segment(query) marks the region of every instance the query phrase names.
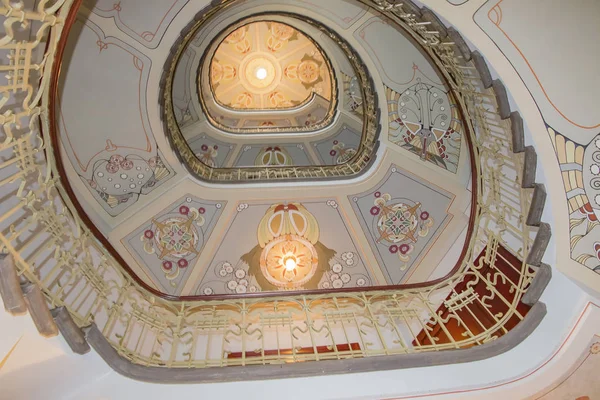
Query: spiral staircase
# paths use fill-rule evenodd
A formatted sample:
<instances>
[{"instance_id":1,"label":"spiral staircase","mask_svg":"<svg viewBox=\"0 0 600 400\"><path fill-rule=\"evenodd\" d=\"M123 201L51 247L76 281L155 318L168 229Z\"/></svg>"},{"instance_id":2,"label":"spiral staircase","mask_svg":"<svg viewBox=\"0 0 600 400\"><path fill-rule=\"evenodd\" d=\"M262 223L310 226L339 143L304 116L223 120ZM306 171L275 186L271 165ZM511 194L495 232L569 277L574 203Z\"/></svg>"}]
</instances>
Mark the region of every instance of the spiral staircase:
<instances>
[{"instance_id":1,"label":"spiral staircase","mask_svg":"<svg viewBox=\"0 0 600 400\"><path fill-rule=\"evenodd\" d=\"M561 29L547 34L567 59L582 52L565 44L573 38L593 43L599 36L600 7L582 0L570 6L574 17L561 15L562 3L468 0L393 1L387 0L219 0L61 0L1 0L4 30L0 40L3 62L0 158L0 293L4 306L0 344L0 398L155 398L177 395L264 398L438 398L593 399L600 391L592 374L600 360L600 260L599 127L593 117L597 51L582 57L580 73L562 75L571 65L562 59L549 63L527 32L559 20ZM540 12L524 19L519 7Z\"/></svg>"}]
</instances>

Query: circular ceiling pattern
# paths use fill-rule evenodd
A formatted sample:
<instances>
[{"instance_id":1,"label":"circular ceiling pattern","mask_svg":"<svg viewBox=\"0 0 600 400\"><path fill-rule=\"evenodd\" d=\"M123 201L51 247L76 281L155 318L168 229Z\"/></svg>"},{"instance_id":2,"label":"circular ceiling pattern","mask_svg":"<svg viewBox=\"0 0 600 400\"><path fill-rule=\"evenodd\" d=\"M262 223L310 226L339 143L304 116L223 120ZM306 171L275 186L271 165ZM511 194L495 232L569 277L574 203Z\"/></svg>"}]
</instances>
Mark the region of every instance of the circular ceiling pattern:
<instances>
[{"instance_id":1,"label":"circular ceiling pattern","mask_svg":"<svg viewBox=\"0 0 600 400\"><path fill-rule=\"evenodd\" d=\"M330 66L323 53L316 43L304 33L286 23L271 21L255 21L239 27L229 34L221 41L210 59L210 80L209 85L216 103L224 107L234 110L281 110L297 108L309 102L313 96L317 96L328 102L332 99L332 84L333 78ZM204 85L200 76L200 86Z\"/></svg>"}]
</instances>

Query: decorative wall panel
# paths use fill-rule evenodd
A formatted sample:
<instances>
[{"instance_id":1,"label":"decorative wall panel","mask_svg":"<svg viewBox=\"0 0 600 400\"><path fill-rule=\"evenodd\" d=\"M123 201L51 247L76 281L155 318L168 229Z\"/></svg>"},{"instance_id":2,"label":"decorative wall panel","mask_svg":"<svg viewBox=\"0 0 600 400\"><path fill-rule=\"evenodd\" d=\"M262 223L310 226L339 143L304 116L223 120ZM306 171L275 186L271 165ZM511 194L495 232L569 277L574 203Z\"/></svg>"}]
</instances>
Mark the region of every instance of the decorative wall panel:
<instances>
[{"instance_id":1,"label":"decorative wall panel","mask_svg":"<svg viewBox=\"0 0 600 400\"><path fill-rule=\"evenodd\" d=\"M242 203L238 205L236 214L213 260L201 281L196 292L203 295L298 289L321 289L370 286L373 282L356 248L335 200L296 203L292 201L270 204L254 204Z\"/></svg>"},{"instance_id":2,"label":"decorative wall panel","mask_svg":"<svg viewBox=\"0 0 600 400\"><path fill-rule=\"evenodd\" d=\"M149 48L156 48L159 44L166 30L171 22L183 7L187 4L189 0L85 0L87 6L91 8L93 13L106 18L113 18L117 27L127 35L145 46Z\"/></svg>"},{"instance_id":3,"label":"decorative wall panel","mask_svg":"<svg viewBox=\"0 0 600 400\"><path fill-rule=\"evenodd\" d=\"M325 165L329 165L342 164L346 162L355 155L360 144L361 132L359 132L346 125L342 125L339 132L331 137L324 140L312 143L321 161Z\"/></svg>"},{"instance_id":4,"label":"decorative wall panel","mask_svg":"<svg viewBox=\"0 0 600 400\"><path fill-rule=\"evenodd\" d=\"M242 167L253 166L299 166L312 165L313 163L307 153L304 144L298 144L248 145L244 146L234 165Z\"/></svg>"},{"instance_id":5,"label":"decorative wall panel","mask_svg":"<svg viewBox=\"0 0 600 400\"><path fill-rule=\"evenodd\" d=\"M435 251L436 238L453 217L448 211L454 195L396 166L392 166L383 181L373 189L353 196L348 196L350 200L373 251L385 275L388 284L400 284L407 271L416 268L428 251Z\"/></svg>"},{"instance_id":6,"label":"decorative wall panel","mask_svg":"<svg viewBox=\"0 0 600 400\"><path fill-rule=\"evenodd\" d=\"M446 86L429 60L403 33L385 20L379 17L368 20L354 35L361 41L376 63L386 87L387 106L390 142L406 150L418 155L423 159L451 172L456 173L458 169L462 139L462 125L457 107ZM346 86L351 100L349 108L354 108L357 102L351 80Z\"/></svg>"},{"instance_id":7,"label":"decorative wall panel","mask_svg":"<svg viewBox=\"0 0 600 400\"><path fill-rule=\"evenodd\" d=\"M109 215L116 216L136 202L141 195L147 194L174 175L173 171L164 161L156 144L151 130L147 112L146 87L151 63L150 59L132 47L112 37L108 37L92 22L76 21L74 27L79 33L77 40L70 40L66 55L67 62L64 69L70 71L68 75L62 77L62 90L60 94L59 120L60 138L72 166L94 197ZM82 93L95 97L95 103L82 101Z\"/></svg>"},{"instance_id":8,"label":"decorative wall panel","mask_svg":"<svg viewBox=\"0 0 600 400\"><path fill-rule=\"evenodd\" d=\"M206 241L211 234L221 214L226 202L215 202L203 200L191 195L187 195L156 215L123 239L123 243L137 262L153 275L154 280L160 284L162 290L169 294L179 294L185 282L204 247Z\"/></svg>"},{"instance_id":9,"label":"decorative wall panel","mask_svg":"<svg viewBox=\"0 0 600 400\"><path fill-rule=\"evenodd\" d=\"M600 212L600 135L596 136L589 144L585 145L578 144L559 133L548 127L548 131L554 144L561 170L570 213L569 220L571 256L574 260L600 274L600 224L599 220Z\"/></svg>"}]
</instances>

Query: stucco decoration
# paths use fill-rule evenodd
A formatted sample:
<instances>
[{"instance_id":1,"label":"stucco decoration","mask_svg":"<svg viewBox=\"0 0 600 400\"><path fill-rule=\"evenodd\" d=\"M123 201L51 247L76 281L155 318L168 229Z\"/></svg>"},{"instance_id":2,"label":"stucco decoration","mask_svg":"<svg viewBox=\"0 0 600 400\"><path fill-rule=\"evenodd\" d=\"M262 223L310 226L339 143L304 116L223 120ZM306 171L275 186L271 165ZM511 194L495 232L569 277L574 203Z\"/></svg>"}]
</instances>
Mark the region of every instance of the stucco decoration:
<instances>
[{"instance_id":1,"label":"stucco decoration","mask_svg":"<svg viewBox=\"0 0 600 400\"><path fill-rule=\"evenodd\" d=\"M203 200L188 194L143 224L123 239L123 244L145 271L149 272L165 293L177 295L181 290L194 265L203 249L207 239L211 234L221 214L226 202L215 202Z\"/></svg>"},{"instance_id":2,"label":"stucco decoration","mask_svg":"<svg viewBox=\"0 0 600 400\"><path fill-rule=\"evenodd\" d=\"M409 270L414 270L429 251L435 251L435 240L454 216L447 213L454 196L448 192L396 166L392 166L381 183L368 191L349 197L355 212L386 278L388 284L400 284Z\"/></svg>"},{"instance_id":3,"label":"stucco decoration","mask_svg":"<svg viewBox=\"0 0 600 400\"><path fill-rule=\"evenodd\" d=\"M289 25L272 21L258 21L242 26L229 34L217 48L210 63L210 85L217 103L233 110L287 109L294 108L309 102L313 95L317 95L328 101L332 98L331 73L329 66L319 48L306 35Z\"/></svg>"},{"instance_id":4,"label":"stucco decoration","mask_svg":"<svg viewBox=\"0 0 600 400\"><path fill-rule=\"evenodd\" d=\"M113 18L115 25L128 36L145 46L153 49L157 47L171 22L189 0L85 0L85 5L89 8L91 8L93 13L104 18Z\"/></svg>"},{"instance_id":5,"label":"stucco decoration","mask_svg":"<svg viewBox=\"0 0 600 400\"><path fill-rule=\"evenodd\" d=\"M58 108L60 138L72 167L92 195L110 216L116 216L135 203L141 195L146 195L175 174L165 162L156 144L148 117L146 95L146 84L151 63L150 59L132 47L113 37L106 37L99 27L89 21L84 22L77 20L74 27L80 34L69 41L66 52L65 70L69 69L69 74L61 77L60 103ZM92 103L81 100L82 93L92 93L96 101ZM84 136L77 132L88 132Z\"/></svg>"},{"instance_id":6,"label":"stucco decoration","mask_svg":"<svg viewBox=\"0 0 600 400\"><path fill-rule=\"evenodd\" d=\"M570 215L570 238L571 258L600 274L600 135L598 135L586 145L581 145L571 140L549 127L548 131L554 144L563 179Z\"/></svg>"},{"instance_id":7,"label":"stucco decoration","mask_svg":"<svg viewBox=\"0 0 600 400\"><path fill-rule=\"evenodd\" d=\"M237 212L212 263L199 284L196 293L204 295L266 291L322 289L371 286L372 277L365 267L341 216L338 203L333 199L321 202L310 202L306 203L288 202L275 203L271 205L240 203L237 208Z\"/></svg>"}]
</instances>

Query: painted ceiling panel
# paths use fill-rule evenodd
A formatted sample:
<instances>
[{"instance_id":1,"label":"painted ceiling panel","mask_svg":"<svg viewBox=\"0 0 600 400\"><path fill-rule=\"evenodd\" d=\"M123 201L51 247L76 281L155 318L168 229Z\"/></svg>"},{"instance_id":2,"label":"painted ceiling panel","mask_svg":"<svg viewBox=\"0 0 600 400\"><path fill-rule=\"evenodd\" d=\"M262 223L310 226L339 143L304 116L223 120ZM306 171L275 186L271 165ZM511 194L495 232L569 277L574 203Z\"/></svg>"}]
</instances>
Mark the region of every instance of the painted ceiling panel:
<instances>
[{"instance_id":1,"label":"painted ceiling panel","mask_svg":"<svg viewBox=\"0 0 600 400\"><path fill-rule=\"evenodd\" d=\"M405 274L410 270L414 271L427 252L435 250L436 238L454 216L447 212L454 198L452 194L415 175L401 169L394 165L390 169L385 179L371 190L350 197L353 207L359 218L360 223L377 258L385 273L388 284L401 284Z\"/></svg>"},{"instance_id":2,"label":"painted ceiling panel","mask_svg":"<svg viewBox=\"0 0 600 400\"><path fill-rule=\"evenodd\" d=\"M194 265L203 249L207 239L211 234L221 214L226 202L217 202L202 200L190 194L180 199L138 228L123 240L127 249L141 265L148 270L164 292L170 294L179 294Z\"/></svg>"},{"instance_id":3,"label":"painted ceiling panel","mask_svg":"<svg viewBox=\"0 0 600 400\"><path fill-rule=\"evenodd\" d=\"M336 200L298 202L291 200L279 203L239 203L233 219L212 262L197 287L196 294L220 294L299 289L320 289L370 286L374 283L372 274L365 265L344 220ZM286 269L286 257L292 257L297 266L293 271Z\"/></svg>"},{"instance_id":4,"label":"painted ceiling panel","mask_svg":"<svg viewBox=\"0 0 600 400\"><path fill-rule=\"evenodd\" d=\"M151 62L144 54L115 38L105 36L98 26L90 21L82 22L77 20L74 28L80 32L76 42L70 40L66 55L71 73L63 76L59 110L59 125L61 141L74 169L95 199L109 215L116 216L136 202L141 195L146 195L175 174L164 161L157 147L150 125L146 102L146 88ZM81 93L88 93L96 101L81 101Z\"/></svg>"}]
</instances>

